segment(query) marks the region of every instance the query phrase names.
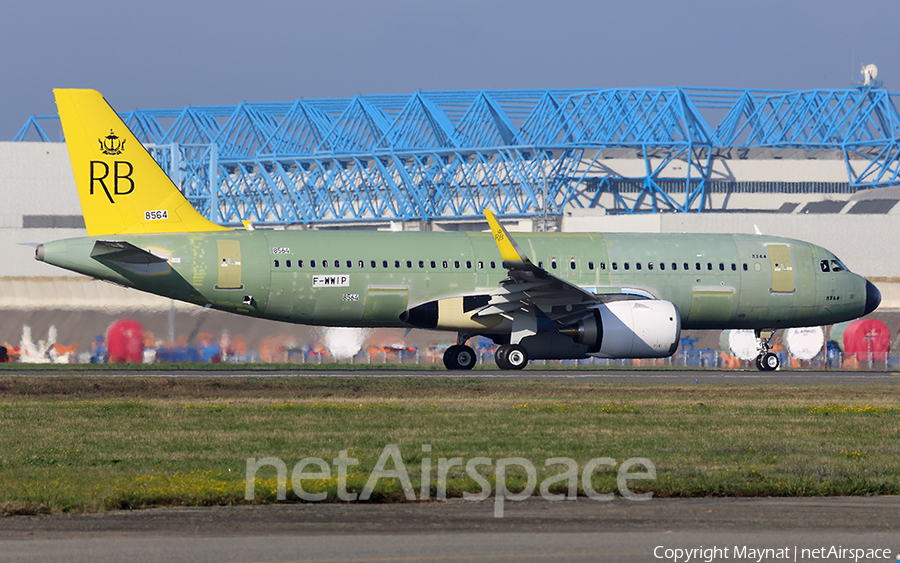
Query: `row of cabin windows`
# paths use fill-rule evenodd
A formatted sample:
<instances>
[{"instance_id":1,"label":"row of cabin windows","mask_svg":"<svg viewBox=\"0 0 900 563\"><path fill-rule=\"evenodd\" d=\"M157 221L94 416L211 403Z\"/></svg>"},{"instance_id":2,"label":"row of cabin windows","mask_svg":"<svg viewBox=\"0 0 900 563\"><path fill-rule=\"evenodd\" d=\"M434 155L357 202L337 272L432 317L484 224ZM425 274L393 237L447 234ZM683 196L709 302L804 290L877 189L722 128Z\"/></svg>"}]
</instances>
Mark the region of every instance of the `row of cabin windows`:
<instances>
[{"instance_id":1,"label":"row of cabin windows","mask_svg":"<svg viewBox=\"0 0 900 563\"><path fill-rule=\"evenodd\" d=\"M652 261L646 264L648 270L653 270L657 268L662 271L666 271L668 267L666 263L660 262L655 265ZM624 262L621 267L625 270L631 270L632 263L628 262ZM635 270L643 270L643 263L637 261L634 265ZM592 271L596 269L594 261L588 261L588 269ZM619 262L612 262L610 266L612 270L619 270ZM726 271L726 263L718 263L718 271ZM700 271L704 268L700 262L696 262L694 266L696 271ZM705 268L709 271L714 271L714 264L707 262ZM672 261L670 271L678 271L678 264ZM596 265L601 270L606 270L607 266L603 261ZM576 270L576 261L570 261L570 270ZM684 261L683 266L684 271L690 270L690 264ZM731 271L737 271L737 264L731 262L730 267ZM551 269L557 269L557 261L553 260L551 263ZM744 263L743 270L748 272L748 264ZM539 267L543 268L543 262L538 262Z\"/></svg>"},{"instance_id":2,"label":"row of cabin windows","mask_svg":"<svg viewBox=\"0 0 900 563\"><path fill-rule=\"evenodd\" d=\"M668 266L666 262L660 262L655 266L662 271L666 271ZM708 262L705 265L706 271L715 271L716 267L714 263ZM718 263L717 269L722 272L726 271L729 265L725 263ZM696 271L703 271L704 265L699 262L695 262L693 269ZM682 262L682 270L687 271L691 270L691 265L687 262ZM673 261L670 265L670 271L679 271L678 264ZM643 265L639 261L634 264L635 270L643 270ZM624 262L622 266L624 270L630 270L632 265L628 262ZM738 268L736 263L730 263L730 270L736 272ZM646 265L648 270L654 270L654 263L649 261ZM617 262L612 262L611 265L612 270L618 270L619 266ZM749 267L747 263L743 263L742 266L743 271L748 271Z\"/></svg>"},{"instance_id":3,"label":"row of cabin windows","mask_svg":"<svg viewBox=\"0 0 900 563\"><path fill-rule=\"evenodd\" d=\"M647 270L678 271L678 265L675 261L669 264L661 261L655 265L652 261L645 264ZM472 261L444 260L440 262L443 269L449 269L452 263L453 269L461 269L465 264L465 269L471 270L473 266ZM311 268L316 268L318 264L323 268L333 267L337 269L342 267L342 260L323 260L319 262L310 259L307 265ZM401 269L404 264L407 269L413 269L413 260L393 260L394 269ZM437 261L418 260L418 267L423 270L428 262L431 269L437 269ZM597 267L602 271L607 269L607 264L603 262L596 264L592 261L588 261L588 269L592 271ZM703 265L699 262L694 262L694 271L703 271ZM714 263L709 262L705 264L707 271L715 271ZM305 260L296 260L296 267L302 269L305 265ZM621 267L627 271L631 270L632 263L624 262ZM634 265L634 270L643 270L643 263L637 261ZM612 262L610 266L612 270L619 271L619 262ZM379 263L375 260L369 260L370 268L376 269ZM681 269L688 272L691 268L689 262L684 262ZM724 272L727 268L726 263L718 263L718 270ZM382 267L386 269L390 267L390 261L384 259L381 263ZM366 261L360 259L357 264L360 269L365 268ZM477 269L484 269L485 265L484 261L477 261ZM556 270L558 265L556 260L551 260L551 269ZM285 267L292 268L293 261L289 259L285 261ZM353 261L345 260L346 268L353 268ZM576 270L576 261L570 261L570 270ZM737 264L731 262L730 271L737 271ZM496 261L489 262L490 269L496 269ZM279 268L281 265L280 260L274 260L274 267ZM748 263L743 263L742 269L748 272ZM537 266L543 268L542 260Z\"/></svg>"},{"instance_id":4,"label":"row of cabin windows","mask_svg":"<svg viewBox=\"0 0 900 563\"><path fill-rule=\"evenodd\" d=\"M324 268L332 267L336 269L344 267L349 268L353 268L353 260L348 260L344 261L338 260L328 261L330 260L310 260L306 262L302 259L294 261L289 259L284 261L285 267L290 268L295 264L297 268L302 268L306 265L311 268L319 267ZM440 262L443 269L448 269L452 266L455 269L472 269L473 265L472 261L462 261L456 260L452 261L444 260ZM396 270L404 267L412 270L414 262L411 260L393 260L393 266ZM430 268L437 269L438 262L433 260L431 261L419 260L417 266L421 269L426 268L426 263L430 264ZM356 263L358 268L363 269L366 267L366 260L360 260ZM375 260L369 260L369 268L376 269L379 263ZM390 261L384 259L380 265L386 269L390 267ZM478 261L477 265L478 269L484 269L485 265L484 261ZM279 268L281 265L281 260L274 260L274 267ZM489 264L490 269L496 269L496 262L492 260Z\"/></svg>"}]
</instances>

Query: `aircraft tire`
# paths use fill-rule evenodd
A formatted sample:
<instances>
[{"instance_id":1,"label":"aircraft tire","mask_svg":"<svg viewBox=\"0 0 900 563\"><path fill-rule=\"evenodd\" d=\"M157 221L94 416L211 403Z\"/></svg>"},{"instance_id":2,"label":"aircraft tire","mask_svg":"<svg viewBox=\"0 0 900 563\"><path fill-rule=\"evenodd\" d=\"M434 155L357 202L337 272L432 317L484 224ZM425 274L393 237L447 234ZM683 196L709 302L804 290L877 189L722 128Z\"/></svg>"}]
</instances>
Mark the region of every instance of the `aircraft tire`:
<instances>
[{"instance_id":1,"label":"aircraft tire","mask_svg":"<svg viewBox=\"0 0 900 563\"><path fill-rule=\"evenodd\" d=\"M527 365L529 360L527 352L521 345L509 345L505 355L505 361L509 368L507 369L520 370L522 369Z\"/></svg>"},{"instance_id":2,"label":"aircraft tire","mask_svg":"<svg viewBox=\"0 0 900 563\"><path fill-rule=\"evenodd\" d=\"M444 353L443 358L443 362L447 370L457 370L461 368L457 362L457 349L461 347L460 345L451 345Z\"/></svg>"},{"instance_id":3,"label":"aircraft tire","mask_svg":"<svg viewBox=\"0 0 900 563\"><path fill-rule=\"evenodd\" d=\"M512 369L506 358L508 353L509 345L502 345L497 348L495 355L495 361L498 367L502 370L507 370Z\"/></svg>"},{"instance_id":4,"label":"aircraft tire","mask_svg":"<svg viewBox=\"0 0 900 563\"><path fill-rule=\"evenodd\" d=\"M780 366L780 362L779 358L776 354L769 352L760 358L760 365L764 371L776 371Z\"/></svg>"},{"instance_id":5,"label":"aircraft tire","mask_svg":"<svg viewBox=\"0 0 900 563\"><path fill-rule=\"evenodd\" d=\"M452 363L455 367L447 369L462 370L470 370L475 366L477 359L475 352L472 348L466 345L456 345L450 347L445 355L445 366L447 363L447 355L452 349Z\"/></svg>"}]
</instances>

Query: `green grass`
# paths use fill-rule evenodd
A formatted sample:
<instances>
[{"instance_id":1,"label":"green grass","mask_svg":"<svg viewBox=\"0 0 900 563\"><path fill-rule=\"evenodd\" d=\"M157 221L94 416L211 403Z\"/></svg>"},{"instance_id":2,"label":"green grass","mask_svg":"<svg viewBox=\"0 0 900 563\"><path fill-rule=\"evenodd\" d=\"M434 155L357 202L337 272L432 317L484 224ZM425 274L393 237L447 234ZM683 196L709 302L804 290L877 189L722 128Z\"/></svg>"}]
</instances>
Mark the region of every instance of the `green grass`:
<instances>
[{"instance_id":1,"label":"green grass","mask_svg":"<svg viewBox=\"0 0 900 563\"><path fill-rule=\"evenodd\" d=\"M647 457L656 467L657 479L630 483L635 492L652 491L655 496L790 496L900 494L900 404L895 386L695 385L392 378L283 378L213 379L68 377L54 378L0 377L0 514L91 511L130 507L243 503L246 458L279 457L291 468L304 457L336 458L342 449L361 461L348 477L349 489L360 492L385 445L398 444L415 490L419 491L421 458L432 459L431 491L434 495L437 458L525 457L537 466L539 482L562 469L542 466L546 458L564 456L576 460L581 468L590 459L609 456L620 463L631 457ZM275 471L264 467L258 474L256 503L275 501ZM476 492L481 488L458 467L449 474L448 493ZM372 499L389 501L403 499L398 481L382 479ZM614 467L596 473L592 487L603 492L616 491ZM323 479L306 483L307 490L325 490L333 501L337 482ZM524 484L522 474L508 480L512 491ZM432 451L423 454L422 444L431 444Z\"/></svg>"}]
</instances>

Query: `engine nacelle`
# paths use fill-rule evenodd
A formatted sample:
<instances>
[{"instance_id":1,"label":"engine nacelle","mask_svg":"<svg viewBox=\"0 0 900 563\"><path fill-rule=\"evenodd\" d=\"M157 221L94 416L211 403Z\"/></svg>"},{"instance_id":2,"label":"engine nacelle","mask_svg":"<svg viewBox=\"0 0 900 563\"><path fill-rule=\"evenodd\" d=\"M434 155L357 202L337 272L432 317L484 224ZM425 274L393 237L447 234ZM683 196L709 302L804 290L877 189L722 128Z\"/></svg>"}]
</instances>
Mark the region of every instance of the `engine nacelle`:
<instances>
[{"instance_id":1,"label":"engine nacelle","mask_svg":"<svg viewBox=\"0 0 900 563\"><path fill-rule=\"evenodd\" d=\"M677 349L680 336L680 315L675 305L671 302L658 300L626 300L600 304L594 309L593 314L577 323L561 329L558 333L569 337L577 343L587 346L591 355L606 358L655 358L671 356Z\"/></svg>"}]
</instances>

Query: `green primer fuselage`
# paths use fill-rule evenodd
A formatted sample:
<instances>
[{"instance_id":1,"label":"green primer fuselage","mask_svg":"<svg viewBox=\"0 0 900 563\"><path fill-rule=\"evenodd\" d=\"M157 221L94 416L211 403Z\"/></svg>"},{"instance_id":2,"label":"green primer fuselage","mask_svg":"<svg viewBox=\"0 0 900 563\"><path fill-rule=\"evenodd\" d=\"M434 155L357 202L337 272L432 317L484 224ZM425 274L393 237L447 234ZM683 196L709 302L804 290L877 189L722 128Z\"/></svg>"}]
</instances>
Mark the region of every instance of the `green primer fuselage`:
<instances>
[{"instance_id":1,"label":"green primer fuselage","mask_svg":"<svg viewBox=\"0 0 900 563\"><path fill-rule=\"evenodd\" d=\"M507 274L492 234L478 232L238 231L232 232L104 236L62 240L43 245L43 260L64 268L162 296L245 315L313 325L377 327L403 327L400 314L417 305L446 298L493 293ZM829 324L864 315L866 307L866 279L843 269L831 252L810 243L776 237L747 235L647 234L516 234L516 240L531 260L553 275L598 294L630 293L673 302L680 312L682 328L780 328ZM90 257L96 241L125 241L168 261L154 264L136 264Z\"/></svg>"}]
</instances>

